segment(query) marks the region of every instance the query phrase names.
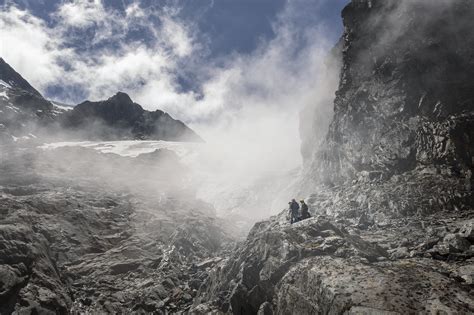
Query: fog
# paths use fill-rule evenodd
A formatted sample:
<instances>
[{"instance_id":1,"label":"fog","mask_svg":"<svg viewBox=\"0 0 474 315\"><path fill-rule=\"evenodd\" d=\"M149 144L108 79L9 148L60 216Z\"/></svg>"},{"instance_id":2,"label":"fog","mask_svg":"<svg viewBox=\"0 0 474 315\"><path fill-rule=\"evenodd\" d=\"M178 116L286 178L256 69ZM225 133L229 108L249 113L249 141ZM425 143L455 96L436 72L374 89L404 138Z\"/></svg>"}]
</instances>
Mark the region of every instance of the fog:
<instances>
[{"instance_id":1,"label":"fog","mask_svg":"<svg viewBox=\"0 0 474 315\"><path fill-rule=\"evenodd\" d=\"M93 80L94 70L86 76L90 80L92 100L106 99L100 92L109 93L114 89L121 89L130 94L134 101L151 110L158 106L176 118L184 121L206 141L202 144L175 143L170 150L181 150L187 154L171 158L171 162L157 161L154 166L153 158L134 164L134 158L121 158L113 153L98 157L94 152L107 152L102 148L85 149L76 141L91 139L92 134L111 133L107 127L95 122L82 131L62 130L60 126L31 128L37 137L29 147L41 147L35 167L35 172L58 178L63 176L72 181L86 181L89 177L102 185L116 189L127 189L141 194L158 195L164 190L169 195L194 196L214 206L217 216L234 217L245 222L246 229L254 222L280 212L291 198L304 198L308 196L296 194L302 190L298 186L304 160L311 159L312 152L325 135L332 117L333 102L339 79L340 67L338 57L331 50L335 44L328 36L328 30L322 24L302 27L294 22L301 17L304 2L287 6L274 23L275 38L261 42L253 53L242 55L234 54L226 60L205 65L201 71L206 77L199 96L189 92L178 92L169 84L151 77L138 91L122 84L135 78L132 74L121 79L120 69L128 59L123 59L118 65L116 78L109 82L99 75L99 80ZM44 149L43 143L73 141L75 148ZM139 69L146 68L147 53L140 58ZM83 70L64 76L77 81ZM108 63L106 68L97 70L109 75L112 63ZM142 152L150 152L161 146L157 144ZM125 149L118 154L130 155ZM36 24L46 27L36 20Z\"/></svg>"}]
</instances>

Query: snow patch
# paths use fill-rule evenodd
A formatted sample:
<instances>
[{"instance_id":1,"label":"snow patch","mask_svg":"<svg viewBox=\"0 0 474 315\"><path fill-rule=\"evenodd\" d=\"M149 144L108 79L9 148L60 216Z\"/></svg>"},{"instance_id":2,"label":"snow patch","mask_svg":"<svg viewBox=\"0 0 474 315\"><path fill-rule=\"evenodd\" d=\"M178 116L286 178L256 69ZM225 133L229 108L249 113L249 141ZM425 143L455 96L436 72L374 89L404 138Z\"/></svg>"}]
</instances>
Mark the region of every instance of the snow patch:
<instances>
[{"instance_id":1,"label":"snow patch","mask_svg":"<svg viewBox=\"0 0 474 315\"><path fill-rule=\"evenodd\" d=\"M32 138L28 136L16 137L12 135L13 136L11 136L14 142L25 140L29 140Z\"/></svg>"},{"instance_id":2,"label":"snow patch","mask_svg":"<svg viewBox=\"0 0 474 315\"><path fill-rule=\"evenodd\" d=\"M0 91L0 97L7 99L9 99L8 95L7 95L6 91L2 91L1 93Z\"/></svg>"},{"instance_id":3,"label":"snow patch","mask_svg":"<svg viewBox=\"0 0 474 315\"><path fill-rule=\"evenodd\" d=\"M10 106L6 106L6 108L8 108L12 110L13 111L18 113L20 110L18 107L12 105Z\"/></svg>"},{"instance_id":4,"label":"snow patch","mask_svg":"<svg viewBox=\"0 0 474 315\"><path fill-rule=\"evenodd\" d=\"M75 107L71 106L60 105L52 101L50 101L53 105L56 108L63 111L69 111L73 109Z\"/></svg>"},{"instance_id":5,"label":"snow patch","mask_svg":"<svg viewBox=\"0 0 474 315\"><path fill-rule=\"evenodd\" d=\"M93 141L71 142L66 142L46 143L39 147L40 149L47 150L51 150L63 147L73 147L77 146L94 149L102 153L112 153L123 156L130 157L136 157L141 154L153 152L158 149L168 149L173 151L184 161L192 156L200 145L199 143L170 142L171 141L147 141L130 140L126 141L111 141L101 142Z\"/></svg>"},{"instance_id":6,"label":"snow patch","mask_svg":"<svg viewBox=\"0 0 474 315\"><path fill-rule=\"evenodd\" d=\"M0 85L3 86L8 87L6 88L11 88L13 87L9 84L2 80L0 80Z\"/></svg>"}]
</instances>

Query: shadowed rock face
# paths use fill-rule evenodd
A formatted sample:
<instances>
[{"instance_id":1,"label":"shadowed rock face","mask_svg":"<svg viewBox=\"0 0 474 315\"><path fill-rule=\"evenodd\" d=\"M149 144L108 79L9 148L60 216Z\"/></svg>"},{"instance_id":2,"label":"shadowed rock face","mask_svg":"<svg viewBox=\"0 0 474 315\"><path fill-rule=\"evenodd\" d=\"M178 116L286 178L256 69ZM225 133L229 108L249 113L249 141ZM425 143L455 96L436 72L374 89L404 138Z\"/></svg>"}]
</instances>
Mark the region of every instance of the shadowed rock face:
<instances>
[{"instance_id":1,"label":"shadowed rock face","mask_svg":"<svg viewBox=\"0 0 474 315\"><path fill-rule=\"evenodd\" d=\"M53 105L48 101L36 90L19 74L0 57L0 141L6 142L10 142L17 138L25 137L32 138L31 134L36 133L36 127L39 125L47 125L53 122L56 115L60 112L55 112Z\"/></svg>"},{"instance_id":2,"label":"shadowed rock face","mask_svg":"<svg viewBox=\"0 0 474 315\"><path fill-rule=\"evenodd\" d=\"M43 96L35 89L18 73L8 64L0 56L0 79L14 88L20 89L35 95L39 97Z\"/></svg>"},{"instance_id":3,"label":"shadowed rock face","mask_svg":"<svg viewBox=\"0 0 474 315\"><path fill-rule=\"evenodd\" d=\"M472 167L474 152L474 120L473 116L474 100L474 58L472 54L474 39L470 30L474 27L474 5L471 1L459 0L454 1L352 1L342 12L345 28L343 38L343 65L340 82L334 103L335 115L324 144L315 150L309 171L312 183L323 181L334 184L352 178L362 171L381 171L388 175L402 173L421 164L442 164L464 169Z\"/></svg>"},{"instance_id":4,"label":"shadowed rock face","mask_svg":"<svg viewBox=\"0 0 474 315\"><path fill-rule=\"evenodd\" d=\"M104 139L146 139L176 141L201 141L203 140L181 121L174 119L165 112L158 110L151 112L144 110L140 105L133 102L127 94L120 92L107 100L98 102L93 102L87 101L75 106L73 110L65 114L62 120L62 124L64 128L79 130L83 136L87 138Z\"/></svg>"}]
</instances>

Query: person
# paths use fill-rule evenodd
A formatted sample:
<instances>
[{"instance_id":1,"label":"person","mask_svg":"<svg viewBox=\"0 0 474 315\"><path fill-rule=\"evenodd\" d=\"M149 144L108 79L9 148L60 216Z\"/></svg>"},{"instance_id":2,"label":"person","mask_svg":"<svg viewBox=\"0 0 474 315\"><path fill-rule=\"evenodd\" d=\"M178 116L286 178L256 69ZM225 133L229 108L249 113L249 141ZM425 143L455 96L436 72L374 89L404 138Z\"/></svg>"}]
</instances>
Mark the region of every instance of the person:
<instances>
[{"instance_id":1,"label":"person","mask_svg":"<svg viewBox=\"0 0 474 315\"><path fill-rule=\"evenodd\" d=\"M293 200L289 203L290 207L290 223L292 224L298 221L299 219L299 206L295 199L291 199Z\"/></svg>"},{"instance_id":2,"label":"person","mask_svg":"<svg viewBox=\"0 0 474 315\"><path fill-rule=\"evenodd\" d=\"M301 220L303 220L311 217L308 206L305 202L304 200L300 200L301 206Z\"/></svg>"}]
</instances>

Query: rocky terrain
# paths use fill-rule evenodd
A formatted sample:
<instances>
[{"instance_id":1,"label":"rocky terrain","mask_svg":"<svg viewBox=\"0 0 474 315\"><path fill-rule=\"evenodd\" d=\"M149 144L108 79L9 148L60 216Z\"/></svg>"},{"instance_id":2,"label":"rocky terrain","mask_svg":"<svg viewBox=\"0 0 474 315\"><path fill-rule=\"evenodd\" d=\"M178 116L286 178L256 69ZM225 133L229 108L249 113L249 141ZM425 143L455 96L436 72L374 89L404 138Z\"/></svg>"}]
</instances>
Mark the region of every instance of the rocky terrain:
<instances>
[{"instance_id":1,"label":"rocky terrain","mask_svg":"<svg viewBox=\"0 0 474 315\"><path fill-rule=\"evenodd\" d=\"M224 223L217 219L211 206L194 199L190 192L177 190L185 175L173 152L161 151L132 158L101 154L90 149L66 148L61 150L41 152L27 148L5 152L6 148L2 147L0 170L0 314L137 313L160 313L184 311L190 307L202 280L206 277L206 267L213 263L214 253L230 240ZM72 156L81 156L82 163L69 163ZM174 182L168 179L173 172Z\"/></svg>"},{"instance_id":2,"label":"rocky terrain","mask_svg":"<svg viewBox=\"0 0 474 315\"><path fill-rule=\"evenodd\" d=\"M474 166L474 80L473 37L470 31L474 26L474 4L470 1L392 1L354 0L342 11L345 33L332 55L342 55L342 67L334 104L334 117L323 142L312 134L303 134L304 177L299 185L300 196L306 196L314 217L290 226L287 221L287 211L255 225L245 242L234 249L232 255L215 266L192 308L199 313L212 311L237 314L382 314L424 313L466 314L474 312L474 243L473 237L474 215L473 174ZM306 126L303 130L317 130L321 118L314 116L314 128ZM306 117L312 109L305 109Z\"/></svg>"},{"instance_id":3,"label":"rocky terrain","mask_svg":"<svg viewBox=\"0 0 474 315\"><path fill-rule=\"evenodd\" d=\"M236 223L217 218L211 206L194 198L194 192L188 185L187 171L173 152L163 149L134 158L102 153L87 148L69 147L41 150L29 142L12 141L17 130L28 131L26 122L57 121L60 116L67 129L90 129L89 123L101 125L85 137L147 137L148 132L169 136L153 129L147 122L170 117L161 112L146 112L125 94L119 93L106 101L81 103L72 111L55 112L54 106L8 69L0 75L0 110L10 110L0 123L4 137L0 153L0 314L130 314L205 313L225 314L474 314L474 207L473 182L474 160L474 57L473 53L474 3L468 0L444 1L352 0L342 13L345 29L343 36L331 55L342 60L327 63L341 68L334 104L334 115L325 137L313 134L320 129L321 119L312 107L305 110L303 134L304 175L296 189L305 197L313 217L292 225L288 223L287 210L254 225L244 242L236 242L233 231ZM21 113L28 113L19 125L13 126L14 119L4 119Z\"/></svg>"}]
</instances>

